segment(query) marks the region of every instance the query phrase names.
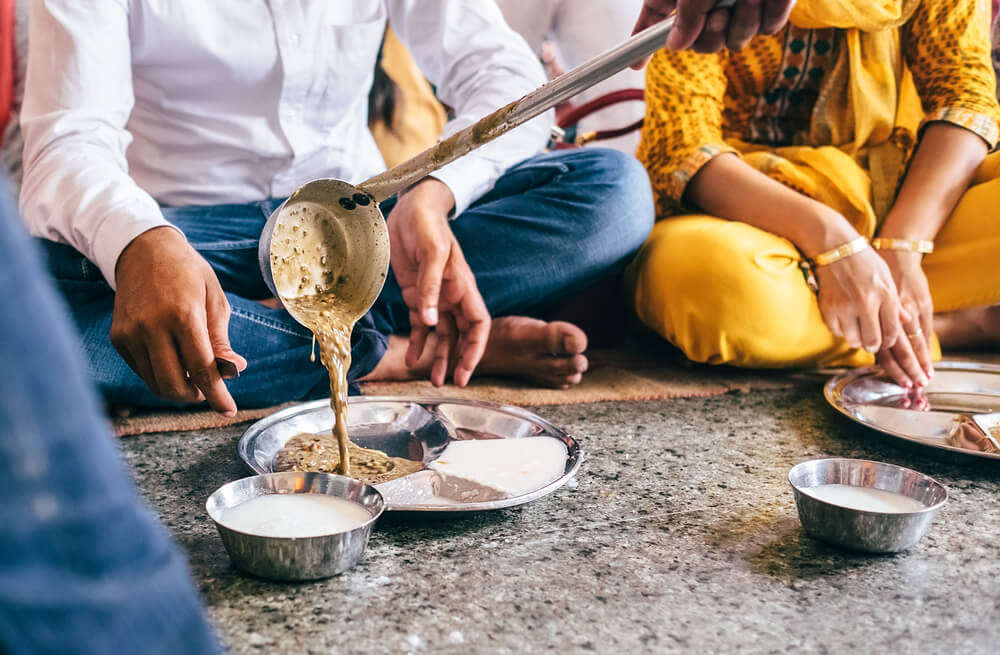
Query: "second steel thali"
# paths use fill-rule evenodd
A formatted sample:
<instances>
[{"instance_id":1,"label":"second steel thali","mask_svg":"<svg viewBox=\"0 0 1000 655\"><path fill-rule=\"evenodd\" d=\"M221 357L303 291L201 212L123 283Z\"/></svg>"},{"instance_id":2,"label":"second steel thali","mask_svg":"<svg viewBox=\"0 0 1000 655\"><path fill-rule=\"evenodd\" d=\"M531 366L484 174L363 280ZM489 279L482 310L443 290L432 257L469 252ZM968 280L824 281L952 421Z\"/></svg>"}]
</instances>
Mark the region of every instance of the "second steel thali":
<instances>
[{"instance_id":1,"label":"second steel thali","mask_svg":"<svg viewBox=\"0 0 1000 655\"><path fill-rule=\"evenodd\" d=\"M877 367L853 370L831 379L825 386L825 395L829 403L840 412L861 424L897 438L953 453L1000 461L1000 366L960 361L944 361L935 365L935 373L927 388L918 392L909 392L891 381Z\"/></svg>"}]
</instances>

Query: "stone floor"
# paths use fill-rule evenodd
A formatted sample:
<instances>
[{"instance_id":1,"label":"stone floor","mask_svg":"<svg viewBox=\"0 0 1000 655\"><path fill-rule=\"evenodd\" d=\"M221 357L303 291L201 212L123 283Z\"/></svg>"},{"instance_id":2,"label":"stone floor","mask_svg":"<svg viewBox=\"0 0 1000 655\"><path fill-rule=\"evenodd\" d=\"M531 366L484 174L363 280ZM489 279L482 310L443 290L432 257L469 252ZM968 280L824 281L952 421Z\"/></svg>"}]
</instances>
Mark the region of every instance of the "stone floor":
<instances>
[{"instance_id":1,"label":"stone floor","mask_svg":"<svg viewBox=\"0 0 1000 655\"><path fill-rule=\"evenodd\" d=\"M234 571L204 510L205 498L219 485L249 473L234 453L239 428L128 439L122 443L142 489L189 553L194 574L223 637L235 652L357 653L702 652L813 652L996 653L1000 626L1000 468L931 458L925 451L898 446L839 417L826 407L817 388L664 402L548 407L538 412L578 436L588 455L575 483L531 505L458 519L384 519L374 532L367 558L358 568L332 580L300 585L269 584ZM822 455L873 458L909 466L937 477L949 487L952 497L925 539L907 554L884 557L859 556L831 549L802 534L785 474L795 462Z\"/></svg>"}]
</instances>

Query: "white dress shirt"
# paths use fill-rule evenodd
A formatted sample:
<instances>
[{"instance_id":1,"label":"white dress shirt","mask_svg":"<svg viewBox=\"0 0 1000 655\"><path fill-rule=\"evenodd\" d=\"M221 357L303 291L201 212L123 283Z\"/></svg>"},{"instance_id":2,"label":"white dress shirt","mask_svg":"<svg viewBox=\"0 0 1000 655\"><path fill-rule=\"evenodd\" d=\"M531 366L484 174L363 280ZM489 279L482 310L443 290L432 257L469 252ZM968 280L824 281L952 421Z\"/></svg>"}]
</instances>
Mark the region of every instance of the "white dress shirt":
<instances>
[{"instance_id":1,"label":"white dress shirt","mask_svg":"<svg viewBox=\"0 0 1000 655\"><path fill-rule=\"evenodd\" d=\"M286 196L310 178L332 177L358 183L386 168L367 126L367 97L382 36L388 20L455 116L445 131L449 135L544 82L541 66L522 38L509 29L491 0L54 0L32 0L26 94L21 120L25 141L21 210L32 234L72 245L97 264L111 285L119 254L138 234L166 224L159 205L205 205L248 202ZM434 174L454 192L457 214L490 189L506 168L538 152L546 142L551 116L544 116Z\"/></svg>"},{"instance_id":2,"label":"white dress shirt","mask_svg":"<svg viewBox=\"0 0 1000 655\"><path fill-rule=\"evenodd\" d=\"M628 38L642 8L643 0L496 0L510 26L521 34L540 56L543 43L548 39L556 45L562 65L569 70ZM584 118L580 124L580 132L586 132L627 127L644 116L646 106L641 102L628 102L611 106ZM579 105L613 91L645 87L645 71L627 69L579 94L572 102ZM621 137L595 142L595 146L615 148L631 154L635 153L640 138L637 131Z\"/></svg>"}]
</instances>

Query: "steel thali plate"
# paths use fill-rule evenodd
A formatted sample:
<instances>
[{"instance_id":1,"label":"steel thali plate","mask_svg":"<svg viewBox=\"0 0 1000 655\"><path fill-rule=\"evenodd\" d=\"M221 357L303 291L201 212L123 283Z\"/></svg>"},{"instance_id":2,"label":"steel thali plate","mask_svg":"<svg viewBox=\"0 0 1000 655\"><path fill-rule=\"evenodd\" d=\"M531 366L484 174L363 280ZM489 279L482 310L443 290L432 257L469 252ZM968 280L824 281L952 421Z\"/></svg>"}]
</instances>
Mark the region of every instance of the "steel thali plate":
<instances>
[{"instance_id":1,"label":"steel thali plate","mask_svg":"<svg viewBox=\"0 0 1000 655\"><path fill-rule=\"evenodd\" d=\"M441 398L353 397L349 399L348 422L352 441L363 447L381 450L391 456L420 460L426 465L438 457L448 443L456 440L481 439L522 439L553 436L566 446L567 454L564 471L558 478L522 495L486 501L459 501L438 497L434 490L437 474L428 468L398 479L375 485L385 498L387 510L433 512L462 512L488 510L519 505L538 499L559 489L575 475L583 459L583 453L576 440L560 428L524 409L476 401ZM329 432L334 424L334 416L328 400L319 400L287 408L253 424L244 433L238 443L238 455L258 474L274 472L277 454L291 437L304 433L315 434Z\"/></svg>"},{"instance_id":2,"label":"steel thali plate","mask_svg":"<svg viewBox=\"0 0 1000 655\"><path fill-rule=\"evenodd\" d=\"M1000 461L1000 366L960 361L943 361L935 365L935 374L927 388L919 392L910 392L895 384L876 367L853 370L834 377L825 386L825 396L829 403L844 415L861 424L900 439L959 454Z\"/></svg>"}]
</instances>

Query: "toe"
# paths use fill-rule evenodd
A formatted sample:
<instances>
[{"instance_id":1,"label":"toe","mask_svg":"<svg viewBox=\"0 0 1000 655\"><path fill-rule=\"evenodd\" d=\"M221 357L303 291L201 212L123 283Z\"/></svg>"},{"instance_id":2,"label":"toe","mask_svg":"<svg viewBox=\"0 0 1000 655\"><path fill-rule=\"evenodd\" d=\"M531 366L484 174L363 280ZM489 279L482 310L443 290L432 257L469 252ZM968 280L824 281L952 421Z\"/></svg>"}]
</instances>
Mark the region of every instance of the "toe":
<instances>
[{"instance_id":1,"label":"toe","mask_svg":"<svg viewBox=\"0 0 1000 655\"><path fill-rule=\"evenodd\" d=\"M587 347L587 335L578 327L568 322L552 322L546 326L546 347L549 353L560 355L561 354L574 355L584 353Z\"/></svg>"},{"instance_id":2,"label":"toe","mask_svg":"<svg viewBox=\"0 0 1000 655\"><path fill-rule=\"evenodd\" d=\"M544 374L560 377L582 374L587 370L589 363L587 359L584 355L575 355L571 357L549 357L545 359L542 365L545 369Z\"/></svg>"}]
</instances>

